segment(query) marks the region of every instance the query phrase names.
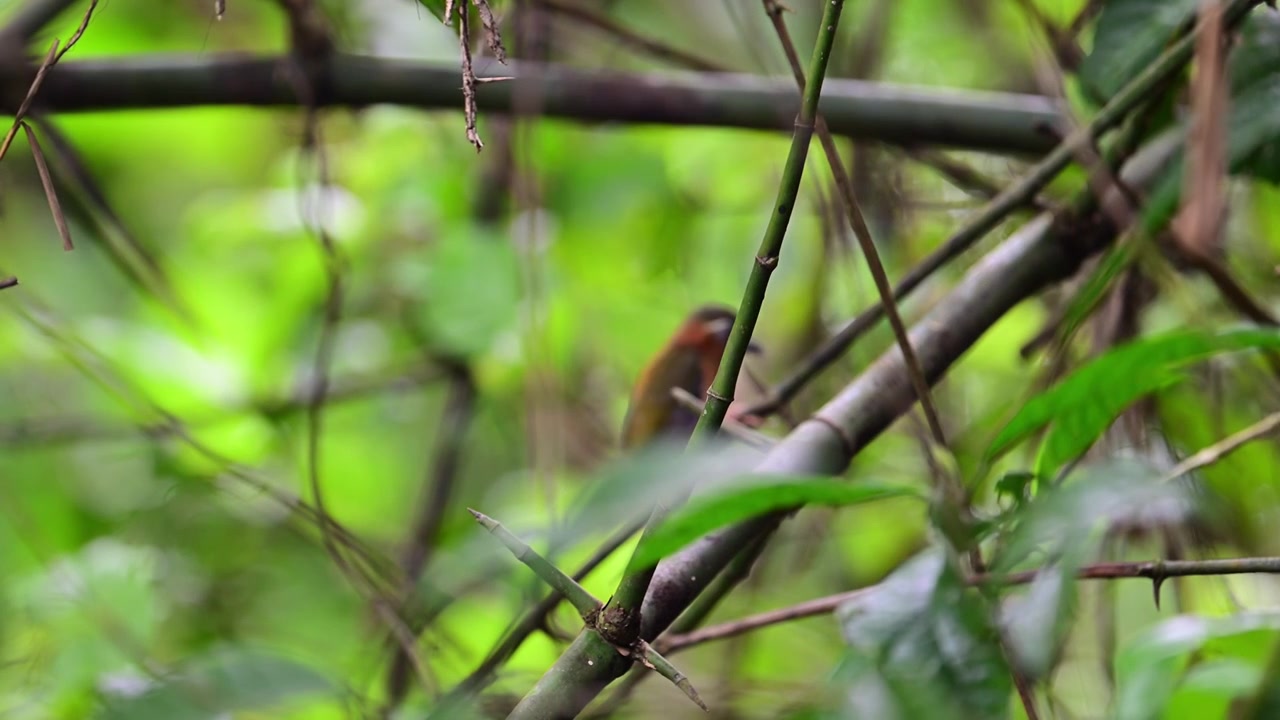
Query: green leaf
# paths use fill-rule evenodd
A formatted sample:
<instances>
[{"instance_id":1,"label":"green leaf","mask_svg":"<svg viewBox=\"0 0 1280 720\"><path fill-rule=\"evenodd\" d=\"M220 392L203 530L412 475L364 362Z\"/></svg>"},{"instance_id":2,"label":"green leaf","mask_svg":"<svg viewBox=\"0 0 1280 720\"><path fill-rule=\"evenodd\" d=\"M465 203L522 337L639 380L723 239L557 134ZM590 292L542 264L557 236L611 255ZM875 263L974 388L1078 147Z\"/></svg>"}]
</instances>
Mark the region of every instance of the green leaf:
<instances>
[{"instance_id":1,"label":"green leaf","mask_svg":"<svg viewBox=\"0 0 1280 720\"><path fill-rule=\"evenodd\" d=\"M168 608L160 591L166 565L175 576L184 559L151 546L130 544L109 535L94 540L73 553L58 558L40 573L18 581L12 591L25 630L45 636L56 651L45 668L49 679L63 687L92 683L97 677L127 664L134 658L118 641L123 633L139 648L149 648L155 643ZM103 629L100 618L112 618L114 633Z\"/></svg>"},{"instance_id":2,"label":"green leaf","mask_svg":"<svg viewBox=\"0 0 1280 720\"><path fill-rule=\"evenodd\" d=\"M1142 339L1117 347L1085 364L1053 387L1029 400L999 433L986 452L989 461L1047 425L1052 425L1042 445L1036 471L1042 478L1087 449L1125 408L1142 397L1179 381L1185 368L1193 363L1219 354L1257 348L1280 349L1280 333L1272 329L1247 328L1215 332L1195 330L1173 332Z\"/></svg>"},{"instance_id":3,"label":"green leaf","mask_svg":"<svg viewBox=\"0 0 1280 720\"><path fill-rule=\"evenodd\" d=\"M1273 183L1280 183L1280 74L1255 82L1241 95L1232 99L1228 108L1227 133L1227 163L1231 174L1253 177ZM1171 216L1181 197L1185 152L1180 152L1168 171L1160 180L1151 195L1150 208L1144 211L1143 226L1151 230Z\"/></svg>"},{"instance_id":4,"label":"green leaf","mask_svg":"<svg viewBox=\"0 0 1280 720\"><path fill-rule=\"evenodd\" d=\"M1034 681L1047 677L1057 662L1071 629L1071 622L1077 605L1076 590L1078 569L1091 556L1094 543L1074 542L1066 545L1060 559L1040 571L1025 592L1011 597L1002 607L1002 616L1013 658L1025 675Z\"/></svg>"},{"instance_id":5,"label":"green leaf","mask_svg":"<svg viewBox=\"0 0 1280 720\"><path fill-rule=\"evenodd\" d=\"M843 604L836 612L846 641L853 651L844 669L849 716L887 718L1007 718L1012 683L984 597L966 586L941 553L930 551L913 558L868 593Z\"/></svg>"},{"instance_id":6,"label":"green leaf","mask_svg":"<svg viewBox=\"0 0 1280 720\"><path fill-rule=\"evenodd\" d=\"M1158 57L1179 27L1189 19L1199 0L1108 0L1096 22L1092 49L1080 66L1079 75L1083 88L1091 100L1101 105L1107 101Z\"/></svg>"},{"instance_id":7,"label":"green leaf","mask_svg":"<svg viewBox=\"0 0 1280 720\"><path fill-rule=\"evenodd\" d=\"M747 487L728 486L727 490L696 498L667 518L642 540L631 563L633 568L646 567L679 550L689 543L719 528L769 512L807 505L835 507L859 504L903 496L921 496L918 490L912 487L869 483L841 484L828 477L799 478L788 476L748 476L741 479L752 483Z\"/></svg>"},{"instance_id":8,"label":"green leaf","mask_svg":"<svg viewBox=\"0 0 1280 720\"><path fill-rule=\"evenodd\" d=\"M1280 183L1280 71L1280 19L1275 12L1253 12L1243 24L1238 43L1229 60L1228 69L1232 87L1227 113L1227 159L1229 172ZM1150 230L1170 217L1180 198L1185 155L1178 157L1156 186L1144 214L1143 226Z\"/></svg>"},{"instance_id":9,"label":"green leaf","mask_svg":"<svg viewBox=\"0 0 1280 720\"><path fill-rule=\"evenodd\" d=\"M1251 85L1247 91L1232 101L1229 109L1227 155L1231 172L1265 180L1274 184L1280 183L1280 75L1273 75L1267 79Z\"/></svg>"},{"instance_id":10,"label":"green leaf","mask_svg":"<svg viewBox=\"0 0 1280 720\"><path fill-rule=\"evenodd\" d=\"M1036 552L1057 558L1070 548L1069 562L1081 562L1087 559L1092 542L1111 525L1122 520L1133 520L1145 517L1163 520L1182 516L1192 505L1184 484L1163 481L1161 473L1153 466L1132 458L1121 458L1082 467L1075 479L1060 486L1046 486L1020 515L1017 526L1009 533L993 564L993 571L1000 573L1010 572Z\"/></svg>"},{"instance_id":11,"label":"green leaf","mask_svg":"<svg viewBox=\"0 0 1280 720\"><path fill-rule=\"evenodd\" d=\"M1260 668L1280 629L1280 613L1245 613L1229 617L1211 618L1181 615L1143 631L1119 652L1116 659L1117 683L1114 717L1118 720L1148 720L1161 717L1180 685L1188 683L1192 677L1186 670L1193 662L1193 654L1213 654L1220 658L1251 659L1246 663ZM1220 693L1243 684L1242 679L1212 678L1212 685L1202 676L1197 679L1199 687L1217 687Z\"/></svg>"},{"instance_id":12,"label":"green leaf","mask_svg":"<svg viewBox=\"0 0 1280 720\"><path fill-rule=\"evenodd\" d=\"M1164 720L1199 720L1203 718L1230 718L1229 709L1235 699L1251 692L1256 688L1262 677L1262 670L1256 665L1233 658L1210 660L1198 665L1187 672L1180 686L1170 697L1163 716ZM1261 717L1276 717L1274 713Z\"/></svg>"},{"instance_id":13,"label":"green leaf","mask_svg":"<svg viewBox=\"0 0 1280 720\"><path fill-rule=\"evenodd\" d=\"M1082 324L1095 310L1113 284L1133 263L1138 257L1146 239L1146 235L1137 235L1118 243L1107 250L1102 259L1080 288L1073 296L1063 316L1061 328L1061 337L1065 340L1072 338Z\"/></svg>"},{"instance_id":14,"label":"green leaf","mask_svg":"<svg viewBox=\"0 0 1280 720\"><path fill-rule=\"evenodd\" d=\"M626 523L646 519L656 504L675 504L687 497L694 487L710 488L733 482L747 476L759 462L760 454L756 449L717 440L687 449L684 442L663 439L618 457L595 474L588 491L577 500L568 514L570 518L553 536L553 544L572 543L587 534L613 530Z\"/></svg>"},{"instance_id":15,"label":"green leaf","mask_svg":"<svg viewBox=\"0 0 1280 720\"><path fill-rule=\"evenodd\" d=\"M1280 60L1280 17L1274 12L1254 12L1243 24L1229 59L1228 70L1231 81L1231 92L1233 96L1240 95L1252 85L1261 81L1268 81L1275 78Z\"/></svg>"},{"instance_id":16,"label":"green leaf","mask_svg":"<svg viewBox=\"0 0 1280 720\"><path fill-rule=\"evenodd\" d=\"M107 698L101 720L209 720L235 712L266 709L287 701L315 695L336 693L337 686L315 670L290 660L256 650L238 647L223 647L215 650L189 663L183 670L136 696Z\"/></svg>"}]
</instances>

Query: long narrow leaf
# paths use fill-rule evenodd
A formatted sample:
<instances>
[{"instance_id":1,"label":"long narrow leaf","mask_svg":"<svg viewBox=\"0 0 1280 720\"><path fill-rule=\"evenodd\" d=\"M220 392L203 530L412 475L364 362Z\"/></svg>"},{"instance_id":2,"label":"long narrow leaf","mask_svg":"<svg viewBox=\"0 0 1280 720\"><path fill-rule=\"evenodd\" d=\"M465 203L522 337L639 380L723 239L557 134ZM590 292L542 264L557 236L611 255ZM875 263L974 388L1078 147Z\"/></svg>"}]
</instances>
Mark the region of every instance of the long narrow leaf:
<instances>
[{"instance_id":1,"label":"long narrow leaf","mask_svg":"<svg viewBox=\"0 0 1280 720\"><path fill-rule=\"evenodd\" d=\"M861 483L854 485L838 484L828 477L820 478L779 477L775 480L728 492L696 499L668 518L645 537L637 549L632 562L633 567L646 567L679 550L692 541L724 526L769 512L806 505L819 505L831 507L860 504L888 498L908 496L920 497L919 491L912 487Z\"/></svg>"},{"instance_id":2,"label":"long narrow leaf","mask_svg":"<svg viewBox=\"0 0 1280 720\"><path fill-rule=\"evenodd\" d=\"M1247 327L1219 332L1199 331L1179 331L1151 337L1118 347L1088 363L1048 390L1032 398L999 433L985 454L988 459L994 458L1047 425L1052 425L1041 449L1038 471L1051 471L1088 448L1126 407L1147 394L1176 383L1187 366L1216 355L1250 349L1280 349L1280 330Z\"/></svg>"}]
</instances>

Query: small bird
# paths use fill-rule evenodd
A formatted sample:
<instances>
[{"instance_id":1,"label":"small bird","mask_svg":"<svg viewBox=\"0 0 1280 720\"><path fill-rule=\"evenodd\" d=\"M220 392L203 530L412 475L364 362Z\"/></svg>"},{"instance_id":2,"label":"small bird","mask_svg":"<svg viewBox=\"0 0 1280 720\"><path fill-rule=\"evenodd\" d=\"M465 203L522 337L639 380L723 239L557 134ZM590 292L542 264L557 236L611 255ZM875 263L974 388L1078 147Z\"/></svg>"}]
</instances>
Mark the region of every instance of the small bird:
<instances>
[{"instance_id":1,"label":"small bird","mask_svg":"<svg viewBox=\"0 0 1280 720\"><path fill-rule=\"evenodd\" d=\"M703 400L716 375L735 317L734 311L721 305L705 305L690 314L666 345L651 359L635 383L623 426L621 443L623 448L638 447L660 437L683 440L690 436L699 418L698 414L680 404L672 395L672 388L678 387ZM758 353L762 350L753 341L748 348L749 352Z\"/></svg>"}]
</instances>

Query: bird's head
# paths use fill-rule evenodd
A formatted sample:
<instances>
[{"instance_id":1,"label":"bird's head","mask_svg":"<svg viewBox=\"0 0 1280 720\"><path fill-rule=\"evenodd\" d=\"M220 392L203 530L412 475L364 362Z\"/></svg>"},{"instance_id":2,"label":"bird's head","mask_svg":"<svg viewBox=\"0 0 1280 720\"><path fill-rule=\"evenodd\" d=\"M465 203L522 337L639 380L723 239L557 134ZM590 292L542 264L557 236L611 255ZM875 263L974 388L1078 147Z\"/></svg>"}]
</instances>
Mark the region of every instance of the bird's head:
<instances>
[{"instance_id":1,"label":"bird's head","mask_svg":"<svg viewBox=\"0 0 1280 720\"><path fill-rule=\"evenodd\" d=\"M697 422L697 415L681 406L671 395L672 387L680 387L696 397L704 397L715 377L735 320L734 310L720 305L707 305L699 308L688 316L668 342L650 361L635 384L623 430L623 446L628 447L639 445L660 434L682 434L686 437ZM747 350L755 354L761 351L758 345L750 343Z\"/></svg>"}]
</instances>

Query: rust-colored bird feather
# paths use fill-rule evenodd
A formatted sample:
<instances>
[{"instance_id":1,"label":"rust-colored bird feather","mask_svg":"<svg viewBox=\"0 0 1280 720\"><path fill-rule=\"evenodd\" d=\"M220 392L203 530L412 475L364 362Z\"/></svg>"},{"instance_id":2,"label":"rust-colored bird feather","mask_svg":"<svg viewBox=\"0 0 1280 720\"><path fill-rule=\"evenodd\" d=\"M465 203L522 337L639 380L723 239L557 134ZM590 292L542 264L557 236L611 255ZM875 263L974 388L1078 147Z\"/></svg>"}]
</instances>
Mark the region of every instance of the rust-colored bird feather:
<instances>
[{"instance_id":1,"label":"rust-colored bird feather","mask_svg":"<svg viewBox=\"0 0 1280 720\"><path fill-rule=\"evenodd\" d=\"M689 315L666 345L651 359L639 376L634 386L622 433L622 447L627 448L637 447L660 437L686 440L696 425L699 415L680 405L672 395L672 388L678 387L699 398L704 398L717 372L735 316L734 310L718 305L706 305Z\"/></svg>"}]
</instances>

